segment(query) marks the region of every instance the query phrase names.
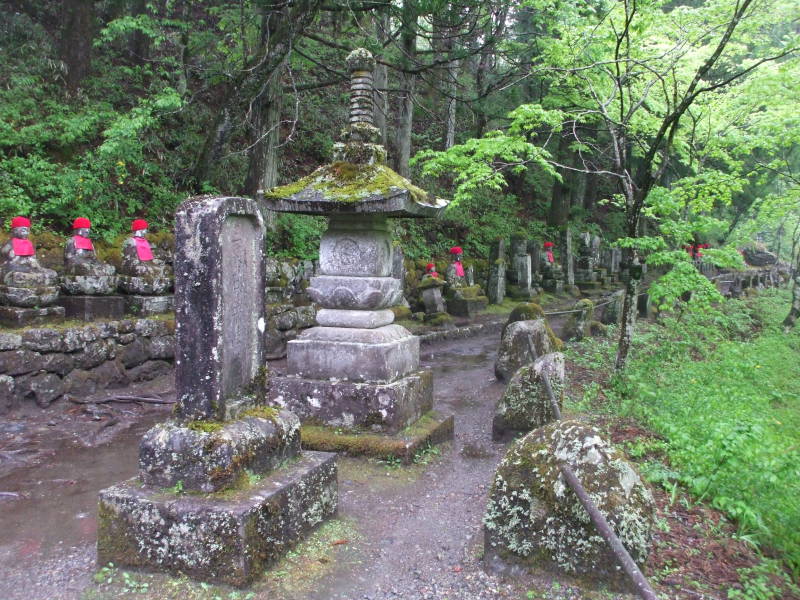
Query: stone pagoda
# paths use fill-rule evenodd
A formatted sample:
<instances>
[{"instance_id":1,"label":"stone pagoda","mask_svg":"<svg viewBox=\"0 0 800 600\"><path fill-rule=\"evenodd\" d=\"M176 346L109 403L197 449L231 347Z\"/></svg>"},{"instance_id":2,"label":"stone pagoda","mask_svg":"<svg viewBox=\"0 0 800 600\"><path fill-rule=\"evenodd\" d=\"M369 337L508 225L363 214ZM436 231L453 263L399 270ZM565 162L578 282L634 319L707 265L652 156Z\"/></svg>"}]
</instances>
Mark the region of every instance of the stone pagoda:
<instances>
[{"instance_id":1,"label":"stone pagoda","mask_svg":"<svg viewBox=\"0 0 800 600\"><path fill-rule=\"evenodd\" d=\"M377 143L378 131L373 124L373 96L372 71L376 62L368 51L358 48L346 58L351 75L350 123L334 148L334 161L296 183L272 189L263 195L267 208L275 211L329 216L329 227L321 239L319 271L311 280L308 295L321 307L317 314L318 326L307 330L288 344L287 375L271 377L269 397L272 404L295 412L304 421L364 433L398 434L432 409L432 373L419 368L419 339L394 321L390 308L402 299L402 282L392 276L393 248L389 219L397 217L429 218L439 216L448 202L433 198L386 166L386 150Z\"/></svg>"}]
</instances>

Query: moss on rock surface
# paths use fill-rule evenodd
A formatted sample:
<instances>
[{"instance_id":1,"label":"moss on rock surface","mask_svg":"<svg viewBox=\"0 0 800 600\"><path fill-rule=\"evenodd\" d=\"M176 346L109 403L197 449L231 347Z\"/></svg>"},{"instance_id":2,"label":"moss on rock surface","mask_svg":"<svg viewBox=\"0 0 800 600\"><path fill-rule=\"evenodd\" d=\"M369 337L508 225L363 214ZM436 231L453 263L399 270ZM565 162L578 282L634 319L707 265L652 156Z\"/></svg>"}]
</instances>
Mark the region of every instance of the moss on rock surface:
<instances>
[{"instance_id":1,"label":"moss on rock surface","mask_svg":"<svg viewBox=\"0 0 800 600\"><path fill-rule=\"evenodd\" d=\"M510 314L506 323L503 328L502 334L504 334L510 324L519 321L533 320L546 317L543 308L538 304L533 302L516 305Z\"/></svg>"},{"instance_id":2,"label":"moss on rock surface","mask_svg":"<svg viewBox=\"0 0 800 600\"><path fill-rule=\"evenodd\" d=\"M414 201L420 203L427 203L431 200L426 192L395 172L384 164L358 164L340 161L320 167L308 176L288 185L277 187L265 193L265 198L284 199L289 198L305 190L317 192L328 200L342 202L356 202L372 196L381 195L386 196L406 190Z\"/></svg>"},{"instance_id":3,"label":"moss on rock surface","mask_svg":"<svg viewBox=\"0 0 800 600\"><path fill-rule=\"evenodd\" d=\"M621 572L606 543L597 532L575 494L568 486L560 470L561 463L570 465L597 506L609 522L634 560L642 565L651 549L654 512L654 502L650 491L624 455L604 440L596 429L576 421L559 421L531 432L512 446L496 471L484 520L486 561L517 562L529 566L543 567L615 582L621 581Z\"/></svg>"},{"instance_id":4,"label":"moss on rock surface","mask_svg":"<svg viewBox=\"0 0 800 600\"><path fill-rule=\"evenodd\" d=\"M493 438L500 439L511 433L527 432L553 421L555 417L552 410L551 403L544 384L542 374L546 372L559 406L562 407L565 385L564 355L560 353L551 353L540 357L534 363L522 366L515 373L496 407L493 423Z\"/></svg>"}]
</instances>

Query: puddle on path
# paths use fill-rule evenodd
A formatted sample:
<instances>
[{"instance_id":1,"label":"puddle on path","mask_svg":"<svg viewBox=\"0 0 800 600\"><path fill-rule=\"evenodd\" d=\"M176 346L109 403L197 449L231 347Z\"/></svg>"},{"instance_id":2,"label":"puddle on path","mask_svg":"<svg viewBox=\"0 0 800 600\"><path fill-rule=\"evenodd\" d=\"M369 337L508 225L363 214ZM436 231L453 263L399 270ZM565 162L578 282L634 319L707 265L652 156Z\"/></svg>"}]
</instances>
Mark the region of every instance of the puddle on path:
<instances>
[{"instance_id":1,"label":"puddle on path","mask_svg":"<svg viewBox=\"0 0 800 600\"><path fill-rule=\"evenodd\" d=\"M151 415L147 419L120 433L111 444L93 448L85 448L73 442L64 443L48 458L33 467L18 470L0 480L0 491L10 494L0 498L0 571L24 561L40 558L46 559L70 547L95 542L97 495L98 490L135 474L137 469L138 443L143 433L155 422L164 418L167 414Z\"/></svg>"}]
</instances>

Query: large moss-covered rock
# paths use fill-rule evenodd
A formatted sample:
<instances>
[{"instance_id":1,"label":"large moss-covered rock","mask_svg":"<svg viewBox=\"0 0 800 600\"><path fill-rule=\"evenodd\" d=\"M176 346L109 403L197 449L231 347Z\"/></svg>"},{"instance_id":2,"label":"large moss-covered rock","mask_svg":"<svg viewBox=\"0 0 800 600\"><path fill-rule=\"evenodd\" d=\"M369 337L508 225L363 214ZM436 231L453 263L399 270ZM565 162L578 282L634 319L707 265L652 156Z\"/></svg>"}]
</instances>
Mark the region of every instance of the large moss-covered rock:
<instances>
[{"instance_id":1,"label":"large moss-covered rock","mask_svg":"<svg viewBox=\"0 0 800 600\"><path fill-rule=\"evenodd\" d=\"M513 376L502 397L497 404L493 421L493 436L496 441L514 433L527 432L553 421L556 417L553 413L549 396L544 385L543 374L547 375L560 408L563 400L565 379L564 355L560 353L551 353L542 356L533 363L520 367Z\"/></svg>"},{"instance_id":2,"label":"large moss-covered rock","mask_svg":"<svg viewBox=\"0 0 800 600\"><path fill-rule=\"evenodd\" d=\"M533 320L519 321L509 324L503 333L495 365L495 376L502 381L508 381L522 365L533 362L535 358L531 356L527 338L532 335L536 351L537 357L560 350L563 344L554 334L543 318Z\"/></svg>"},{"instance_id":3,"label":"large moss-covered rock","mask_svg":"<svg viewBox=\"0 0 800 600\"><path fill-rule=\"evenodd\" d=\"M567 420L556 422L531 432L511 447L496 472L485 517L485 559L491 565L521 564L525 566L547 568L614 582L623 577L615 559L561 473L559 464L566 463L571 467L600 511L606 518L634 560L642 565L651 549L654 503L651 493L624 455L605 441L597 430L580 422Z\"/></svg>"},{"instance_id":4,"label":"large moss-covered rock","mask_svg":"<svg viewBox=\"0 0 800 600\"><path fill-rule=\"evenodd\" d=\"M520 321L533 320L546 317L544 311L540 305L533 302L519 304L513 308L502 331L503 335L511 323Z\"/></svg>"}]
</instances>

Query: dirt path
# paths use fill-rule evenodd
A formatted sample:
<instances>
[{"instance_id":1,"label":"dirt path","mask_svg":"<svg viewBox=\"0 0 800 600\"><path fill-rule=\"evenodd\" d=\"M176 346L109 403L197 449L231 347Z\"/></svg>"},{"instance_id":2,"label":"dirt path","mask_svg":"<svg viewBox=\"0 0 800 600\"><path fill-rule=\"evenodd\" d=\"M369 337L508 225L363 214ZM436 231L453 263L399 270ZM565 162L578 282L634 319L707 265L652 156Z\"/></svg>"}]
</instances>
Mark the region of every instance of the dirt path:
<instances>
[{"instance_id":1,"label":"dirt path","mask_svg":"<svg viewBox=\"0 0 800 600\"><path fill-rule=\"evenodd\" d=\"M96 490L136 474L136 447L142 431L169 412L150 409L109 444L88 448L78 431L81 416L63 415L65 435L43 445L50 448L28 467L0 479L0 490L12 495L0 498L0 599L15 600L117 598L186 598L209 599L264 598L294 600L472 599L511 598L582 598L575 588L545 578L506 583L482 570L482 518L494 469L504 453L504 445L491 442L491 421L494 405L504 389L492 373L498 338L496 331L471 338L423 345L421 362L435 371L435 403L439 410L456 414L455 440L422 457L418 464L407 467L360 459L342 458L339 471L340 505L338 519L276 566L248 593L154 574L126 573L107 568L105 582L98 585L91 580L96 571L94 550ZM38 440L47 439L48 423L25 425L22 421L4 425L9 429L38 426ZM529 595L529 590L551 590L545 595Z\"/></svg>"}]
</instances>

